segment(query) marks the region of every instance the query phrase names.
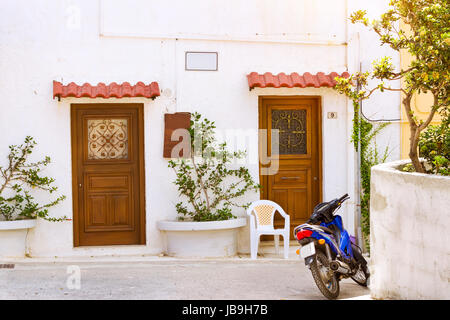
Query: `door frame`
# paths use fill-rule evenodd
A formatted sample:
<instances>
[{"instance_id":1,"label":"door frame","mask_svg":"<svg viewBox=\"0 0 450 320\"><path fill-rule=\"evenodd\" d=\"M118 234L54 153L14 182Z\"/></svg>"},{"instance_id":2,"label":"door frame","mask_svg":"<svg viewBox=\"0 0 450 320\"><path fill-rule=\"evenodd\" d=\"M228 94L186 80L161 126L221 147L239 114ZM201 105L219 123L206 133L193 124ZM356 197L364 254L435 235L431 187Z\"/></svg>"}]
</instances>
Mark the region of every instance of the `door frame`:
<instances>
[{"instance_id":1,"label":"door frame","mask_svg":"<svg viewBox=\"0 0 450 320\"><path fill-rule=\"evenodd\" d=\"M70 103L70 110L71 134L72 183L73 209L72 222L73 220L73 243L74 247L80 247L79 232L80 228L79 223L79 200L80 194L78 186L80 182L78 180L78 169L79 167L77 149L78 151L77 130L77 116L76 111L82 109L105 109L117 107L125 108L130 107L137 109L138 117L137 121L138 123L138 141L137 141L139 153L139 208L139 243L134 245L146 245L146 230L145 177L145 167L144 160L145 156L144 151L144 103Z\"/></svg>"},{"instance_id":2,"label":"door frame","mask_svg":"<svg viewBox=\"0 0 450 320\"><path fill-rule=\"evenodd\" d=\"M316 100L317 104L317 125L318 135L317 139L318 159L319 180L320 184L319 189L319 201L322 202L323 200L323 161L322 148L323 144L322 133L322 97L315 95L259 95L258 98L258 129L261 129L263 125L263 101L267 100L276 99L284 99L288 100L303 99L311 99ZM260 183L262 186L267 185L268 176L264 175L259 175ZM262 192L260 192L260 199L267 199L267 188L263 188ZM261 164L259 160L259 172L261 172Z\"/></svg>"}]
</instances>

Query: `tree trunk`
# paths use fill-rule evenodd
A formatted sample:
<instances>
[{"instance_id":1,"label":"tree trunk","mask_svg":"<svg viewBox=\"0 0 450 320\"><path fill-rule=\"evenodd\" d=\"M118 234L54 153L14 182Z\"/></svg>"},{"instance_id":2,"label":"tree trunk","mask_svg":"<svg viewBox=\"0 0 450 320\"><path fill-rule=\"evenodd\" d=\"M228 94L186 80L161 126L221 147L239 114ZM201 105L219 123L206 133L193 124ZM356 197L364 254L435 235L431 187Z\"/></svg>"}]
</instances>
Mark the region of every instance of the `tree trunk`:
<instances>
[{"instance_id":1,"label":"tree trunk","mask_svg":"<svg viewBox=\"0 0 450 320\"><path fill-rule=\"evenodd\" d=\"M420 135L420 131L418 127L414 124L414 126L412 126L410 122L410 145L409 156L414 167L416 172L422 173L426 173L423 166L419 159L418 148L418 144Z\"/></svg>"},{"instance_id":2,"label":"tree trunk","mask_svg":"<svg viewBox=\"0 0 450 320\"><path fill-rule=\"evenodd\" d=\"M419 160L418 148L418 144L420 135L421 127L418 126L413 116L413 113L411 109L411 101L413 94L412 90L407 93L407 94L403 100L403 105L405 109L410 129L410 143L409 156L414 167L416 172L425 173L424 168Z\"/></svg>"}]
</instances>

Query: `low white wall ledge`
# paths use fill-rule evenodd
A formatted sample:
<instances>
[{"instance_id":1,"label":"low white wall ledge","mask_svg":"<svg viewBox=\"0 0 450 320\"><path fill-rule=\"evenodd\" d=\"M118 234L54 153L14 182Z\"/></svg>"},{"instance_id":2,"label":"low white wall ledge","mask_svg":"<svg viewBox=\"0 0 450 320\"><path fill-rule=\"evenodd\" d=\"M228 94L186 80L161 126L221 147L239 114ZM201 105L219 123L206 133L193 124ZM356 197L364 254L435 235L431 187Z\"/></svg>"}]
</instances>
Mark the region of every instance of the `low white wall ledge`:
<instances>
[{"instance_id":1,"label":"low white wall ledge","mask_svg":"<svg viewBox=\"0 0 450 320\"><path fill-rule=\"evenodd\" d=\"M212 230L229 229L242 227L247 224L247 218L236 218L238 219L233 219L217 221L195 222L197 221L168 221L166 220L158 221L157 225L160 230L165 231L193 231Z\"/></svg>"}]
</instances>

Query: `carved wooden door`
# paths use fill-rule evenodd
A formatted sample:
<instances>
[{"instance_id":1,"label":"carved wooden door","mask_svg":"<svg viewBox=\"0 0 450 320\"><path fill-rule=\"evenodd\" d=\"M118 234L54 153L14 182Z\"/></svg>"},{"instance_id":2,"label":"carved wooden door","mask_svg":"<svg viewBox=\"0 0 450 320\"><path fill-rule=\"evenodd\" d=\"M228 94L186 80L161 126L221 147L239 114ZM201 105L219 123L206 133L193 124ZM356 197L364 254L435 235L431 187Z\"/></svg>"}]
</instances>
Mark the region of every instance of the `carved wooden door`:
<instances>
[{"instance_id":1,"label":"carved wooden door","mask_svg":"<svg viewBox=\"0 0 450 320\"><path fill-rule=\"evenodd\" d=\"M74 246L84 246L145 244L144 189L143 142L143 104L72 104L71 108L72 126L72 146L74 217Z\"/></svg>"},{"instance_id":2,"label":"carved wooden door","mask_svg":"<svg viewBox=\"0 0 450 320\"><path fill-rule=\"evenodd\" d=\"M278 166L278 170L275 174L259 176L263 188L261 194L261 199L268 199L276 202L290 215L291 227L291 236L294 227L306 221L310 216L314 207L321 199L321 149L320 100L316 97L260 97L260 129L268 129L268 143L259 145L265 145L267 149L262 151L266 153L270 162L265 165ZM284 219L277 215L274 222L277 227L283 227ZM276 139L276 135L269 129L278 130L278 145Z\"/></svg>"}]
</instances>

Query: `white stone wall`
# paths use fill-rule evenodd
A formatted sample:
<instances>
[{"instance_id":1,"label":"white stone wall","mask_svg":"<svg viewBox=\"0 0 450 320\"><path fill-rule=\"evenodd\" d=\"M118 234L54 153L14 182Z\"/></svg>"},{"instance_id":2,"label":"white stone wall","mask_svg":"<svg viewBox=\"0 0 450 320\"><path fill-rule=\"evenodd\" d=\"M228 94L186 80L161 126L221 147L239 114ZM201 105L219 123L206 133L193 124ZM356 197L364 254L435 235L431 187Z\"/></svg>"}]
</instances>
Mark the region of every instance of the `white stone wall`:
<instances>
[{"instance_id":1,"label":"white stone wall","mask_svg":"<svg viewBox=\"0 0 450 320\"><path fill-rule=\"evenodd\" d=\"M450 222L449 210L450 206L450 178L442 176L400 172L398 168L410 161L398 161L373 167L371 178L371 235L370 239L371 253L370 265L371 275L371 281L370 288L372 297L377 299L450 299L450 252L448 244L450 239L448 229Z\"/></svg>"},{"instance_id":2,"label":"white stone wall","mask_svg":"<svg viewBox=\"0 0 450 320\"><path fill-rule=\"evenodd\" d=\"M386 54L386 49L357 40L369 41L375 38L361 28L348 24L348 13L366 5L355 0L285 1L188 1L177 1L169 7L162 1L41 0L4 0L0 12L0 164L4 164L8 144L20 144L26 135L31 135L39 142L32 159L50 156L53 162L45 173L55 178L60 192L68 198L49 212L53 216L72 216L70 121L70 103L144 103L146 224L147 246L73 248L72 222L52 223L42 221L28 234L28 250L32 256L96 255L105 254L158 254L162 247L162 237L156 226L157 220L175 218L175 204L178 200L172 172L167 168L167 160L162 158L163 142L163 117L166 112L197 111L215 121L219 130L258 130L258 95L320 95L322 100L323 156L323 197L328 200L348 192L355 201L354 152L350 141L352 111L350 101L327 88L287 89L257 89L249 91L246 75L251 72L326 72L356 71L360 60L367 65L374 57ZM158 82L163 94L154 100L139 98L108 99L70 98L59 101L52 99L52 80L67 84L72 81L78 84L105 82ZM219 70L206 72L184 70L185 51L218 51ZM398 104L397 97L384 95L375 98L377 113L393 112ZM354 201L341 209L347 227L354 235L355 224ZM239 251L248 251L248 229L240 233ZM386 0L370 1L369 10L385 8ZM392 134L383 140L394 146L399 144L399 135ZM251 173L258 181L258 165L250 164ZM338 119L327 119L327 111L338 111ZM260 197L255 194L246 197L247 202ZM258 140L254 136L248 143L255 146ZM234 213L243 217L243 209Z\"/></svg>"}]
</instances>

